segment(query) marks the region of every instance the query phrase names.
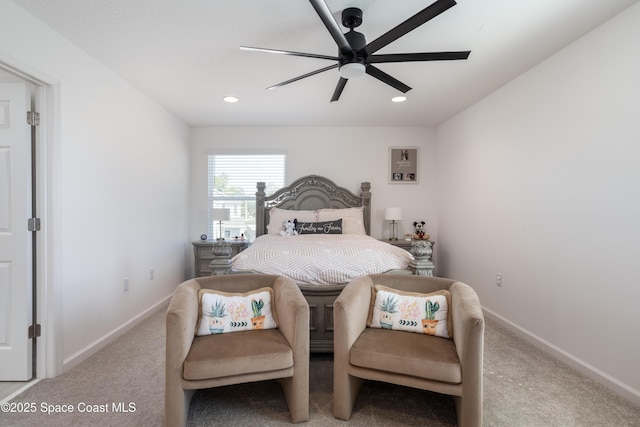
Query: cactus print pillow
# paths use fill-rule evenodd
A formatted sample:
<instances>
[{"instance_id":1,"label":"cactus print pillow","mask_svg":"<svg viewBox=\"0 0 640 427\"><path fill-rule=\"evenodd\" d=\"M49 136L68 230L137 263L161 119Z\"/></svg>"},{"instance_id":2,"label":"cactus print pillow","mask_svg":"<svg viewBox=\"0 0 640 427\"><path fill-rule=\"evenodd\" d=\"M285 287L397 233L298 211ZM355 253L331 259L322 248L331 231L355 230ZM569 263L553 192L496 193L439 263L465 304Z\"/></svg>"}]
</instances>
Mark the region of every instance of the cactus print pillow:
<instances>
[{"instance_id":1,"label":"cactus print pillow","mask_svg":"<svg viewBox=\"0 0 640 427\"><path fill-rule=\"evenodd\" d=\"M198 336L252 330L277 328L277 320L272 309L273 291L270 286L245 293L230 293L208 289L201 289L198 294L200 304L199 311L199 321L195 333Z\"/></svg>"},{"instance_id":2,"label":"cactus print pillow","mask_svg":"<svg viewBox=\"0 0 640 427\"><path fill-rule=\"evenodd\" d=\"M406 331L437 336L447 338L452 338L452 334L448 333L451 322L450 309L450 294L447 290L443 290L427 294L406 292L376 284L373 289L372 300L367 326L374 328L381 328Z\"/></svg>"}]
</instances>

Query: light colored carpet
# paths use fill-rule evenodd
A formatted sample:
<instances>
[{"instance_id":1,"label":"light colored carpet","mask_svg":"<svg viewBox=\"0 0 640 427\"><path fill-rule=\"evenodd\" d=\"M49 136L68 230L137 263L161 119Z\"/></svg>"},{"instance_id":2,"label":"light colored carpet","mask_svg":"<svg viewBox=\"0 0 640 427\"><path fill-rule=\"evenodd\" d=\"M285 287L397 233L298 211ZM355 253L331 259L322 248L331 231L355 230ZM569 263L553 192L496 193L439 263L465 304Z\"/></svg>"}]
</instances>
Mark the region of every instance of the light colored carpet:
<instances>
[{"instance_id":1,"label":"light colored carpet","mask_svg":"<svg viewBox=\"0 0 640 427\"><path fill-rule=\"evenodd\" d=\"M35 413L0 413L0 426L162 426L164 422L164 346L165 332L163 308L107 347L65 374L55 378L43 380L12 400L16 405L35 404ZM555 426L640 426L640 408L634 406L588 378L581 375L487 319L485 338L484 426L524 427ZM263 382L199 391L193 398L188 421L189 426L268 426L289 425L289 414L281 391L276 382ZM350 424L357 426L456 426L453 401L448 397L424 391L367 381L360 392ZM345 422L334 419L332 413L332 355L313 355L311 359L310 400L310 426L344 426ZM72 405L73 413L55 412L48 414L43 409L63 410L61 405ZM84 408L83 403L90 409L105 410L109 412L78 412ZM126 408L130 412L115 412L119 408Z\"/></svg>"}]
</instances>

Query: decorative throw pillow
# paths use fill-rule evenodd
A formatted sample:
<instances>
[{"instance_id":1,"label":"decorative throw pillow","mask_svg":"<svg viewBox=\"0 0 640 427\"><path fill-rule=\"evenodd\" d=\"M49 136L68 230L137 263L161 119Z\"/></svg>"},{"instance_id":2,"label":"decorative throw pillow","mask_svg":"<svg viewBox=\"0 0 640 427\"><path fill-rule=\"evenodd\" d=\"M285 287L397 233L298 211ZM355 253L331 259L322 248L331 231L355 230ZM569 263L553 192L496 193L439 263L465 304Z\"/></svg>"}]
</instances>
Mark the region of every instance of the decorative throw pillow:
<instances>
[{"instance_id":1,"label":"decorative throw pillow","mask_svg":"<svg viewBox=\"0 0 640 427\"><path fill-rule=\"evenodd\" d=\"M283 223L294 218L301 222L312 222L317 221L317 216L315 211L301 210L291 210L276 208L271 208L269 211L269 223L267 226L267 231L269 235L280 235L280 233L283 229Z\"/></svg>"},{"instance_id":2,"label":"decorative throw pillow","mask_svg":"<svg viewBox=\"0 0 640 427\"><path fill-rule=\"evenodd\" d=\"M450 303L451 299L449 291L443 290L426 294L402 291L380 285L375 285L372 291L372 299L367 326L374 328L382 328L406 331L427 334L447 338L453 338L449 330L451 323Z\"/></svg>"},{"instance_id":3,"label":"decorative throw pillow","mask_svg":"<svg viewBox=\"0 0 640 427\"><path fill-rule=\"evenodd\" d=\"M343 220L343 234L349 234L366 235L364 224L364 214L363 216L364 208L362 207L354 207L356 208L333 209L322 209L317 211L317 221L331 221L341 219ZM302 221L299 216L297 221Z\"/></svg>"},{"instance_id":4,"label":"decorative throw pillow","mask_svg":"<svg viewBox=\"0 0 640 427\"><path fill-rule=\"evenodd\" d=\"M244 293L230 293L208 289L199 289L198 296L200 302L199 315L199 320L196 331L196 336L260 329L270 329L277 328L277 320L272 310L273 292L272 288L266 287Z\"/></svg>"},{"instance_id":5,"label":"decorative throw pillow","mask_svg":"<svg viewBox=\"0 0 640 427\"><path fill-rule=\"evenodd\" d=\"M322 222L297 222L296 226L296 230L298 234L342 234L342 219L337 220Z\"/></svg>"}]
</instances>

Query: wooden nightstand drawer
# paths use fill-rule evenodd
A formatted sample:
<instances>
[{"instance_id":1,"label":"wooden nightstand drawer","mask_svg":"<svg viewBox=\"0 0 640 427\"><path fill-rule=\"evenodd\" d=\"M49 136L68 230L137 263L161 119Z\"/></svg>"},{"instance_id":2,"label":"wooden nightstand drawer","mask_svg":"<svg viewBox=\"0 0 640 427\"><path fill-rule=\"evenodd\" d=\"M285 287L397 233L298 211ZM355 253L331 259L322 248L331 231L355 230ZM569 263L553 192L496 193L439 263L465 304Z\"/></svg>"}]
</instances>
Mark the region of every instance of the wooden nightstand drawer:
<instances>
[{"instance_id":1,"label":"wooden nightstand drawer","mask_svg":"<svg viewBox=\"0 0 640 427\"><path fill-rule=\"evenodd\" d=\"M381 240L394 246L399 247L406 250L406 251L410 251L412 246L412 241L410 240L395 240L381 239Z\"/></svg>"},{"instance_id":2,"label":"wooden nightstand drawer","mask_svg":"<svg viewBox=\"0 0 640 427\"><path fill-rule=\"evenodd\" d=\"M406 240L402 239L394 240L383 239L379 239L379 240L404 249L410 252L412 247L412 244L415 242L426 241L430 242L432 247L436 245L434 241L426 240Z\"/></svg>"}]
</instances>

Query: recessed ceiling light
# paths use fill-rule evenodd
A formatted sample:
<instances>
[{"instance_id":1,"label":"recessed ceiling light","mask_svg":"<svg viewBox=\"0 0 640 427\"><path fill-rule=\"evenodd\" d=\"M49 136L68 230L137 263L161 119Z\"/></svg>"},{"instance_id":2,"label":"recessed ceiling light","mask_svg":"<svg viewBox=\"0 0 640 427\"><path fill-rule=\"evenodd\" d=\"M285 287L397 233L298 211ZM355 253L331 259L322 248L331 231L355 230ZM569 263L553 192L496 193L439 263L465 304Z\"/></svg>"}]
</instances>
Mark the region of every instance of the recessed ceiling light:
<instances>
[{"instance_id":1,"label":"recessed ceiling light","mask_svg":"<svg viewBox=\"0 0 640 427\"><path fill-rule=\"evenodd\" d=\"M226 102L229 103L235 103L239 101L239 98L238 98L234 96L226 96L222 99Z\"/></svg>"},{"instance_id":2,"label":"recessed ceiling light","mask_svg":"<svg viewBox=\"0 0 640 427\"><path fill-rule=\"evenodd\" d=\"M404 96L398 96L391 99L393 103L394 102L397 103L406 101L407 98Z\"/></svg>"}]
</instances>

